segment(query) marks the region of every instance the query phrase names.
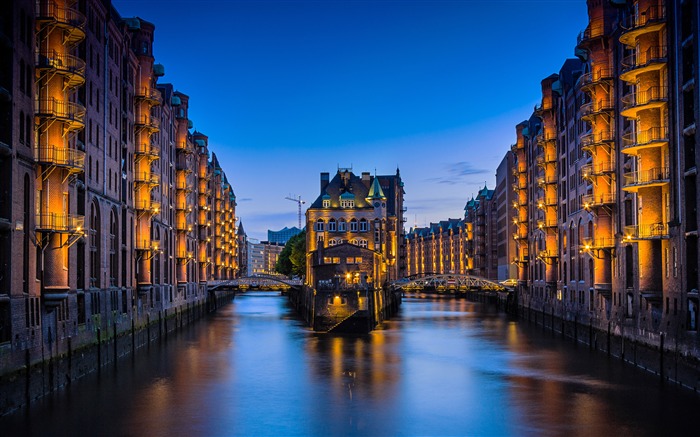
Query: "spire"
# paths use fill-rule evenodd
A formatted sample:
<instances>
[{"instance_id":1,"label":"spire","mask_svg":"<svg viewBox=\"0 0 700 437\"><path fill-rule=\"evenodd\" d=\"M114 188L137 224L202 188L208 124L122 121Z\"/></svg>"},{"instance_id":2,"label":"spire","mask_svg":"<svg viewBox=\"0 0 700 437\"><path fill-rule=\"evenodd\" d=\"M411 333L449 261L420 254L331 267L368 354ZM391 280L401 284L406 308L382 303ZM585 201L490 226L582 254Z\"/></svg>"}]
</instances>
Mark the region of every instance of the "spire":
<instances>
[{"instance_id":1,"label":"spire","mask_svg":"<svg viewBox=\"0 0 700 437\"><path fill-rule=\"evenodd\" d=\"M371 200L381 199L382 200L387 200L380 185L377 177L375 176L367 196L367 201L371 203Z\"/></svg>"}]
</instances>

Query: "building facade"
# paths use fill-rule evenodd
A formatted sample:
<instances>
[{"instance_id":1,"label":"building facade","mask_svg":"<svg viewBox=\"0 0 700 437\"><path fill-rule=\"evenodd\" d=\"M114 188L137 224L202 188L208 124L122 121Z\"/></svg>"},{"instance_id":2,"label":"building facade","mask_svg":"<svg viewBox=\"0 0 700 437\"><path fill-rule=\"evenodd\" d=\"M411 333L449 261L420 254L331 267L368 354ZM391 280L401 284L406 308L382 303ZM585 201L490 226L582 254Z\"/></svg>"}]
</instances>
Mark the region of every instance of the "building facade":
<instances>
[{"instance_id":1,"label":"building facade","mask_svg":"<svg viewBox=\"0 0 700 437\"><path fill-rule=\"evenodd\" d=\"M351 245L345 252L357 247L357 257L361 259L366 251L376 254L374 262L363 275L354 275L349 281L367 280L378 288L389 282L404 276L404 263L400 262L399 257L404 252L403 185L398 168L395 175L371 177L366 171L359 177L354 174L351 169L339 169L331 180L329 173L321 173L320 195L310 206L306 212L307 246L307 286L316 287L319 280L327 280L331 278L317 276L317 272L328 272L322 265L327 262L322 254L325 249L340 245L347 244ZM346 282L345 271L335 273L342 282ZM336 257L330 257L330 264Z\"/></svg>"},{"instance_id":2,"label":"building facade","mask_svg":"<svg viewBox=\"0 0 700 437\"><path fill-rule=\"evenodd\" d=\"M247 272L249 275L264 274L275 274L275 267L279 258L279 256L284 248L284 244L274 242L262 241L263 242L256 243L248 242L247 253L248 253Z\"/></svg>"},{"instance_id":3,"label":"building facade","mask_svg":"<svg viewBox=\"0 0 700 437\"><path fill-rule=\"evenodd\" d=\"M588 1L589 25L580 35L576 46L577 59L566 60L559 73L542 80L542 100L530 119L516 126L515 163L515 229L520 305L553 312L560 316L656 342L660 333L682 341L698 331L697 164L698 159L696 121L699 115L698 68L698 2L686 0Z\"/></svg>"},{"instance_id":4,"label":"building facade","mask_svg":"<svg viewBox=\"0 0 700 437\"><path fill-rule=\"evenodd\" d=\"M18 0L5 5L0 12L0 59L0 271L0 374L24 364L27 355L32 363L42 359L44 346L51 344L55 354L94 342L94 330L115 326L120 331L143 323L159 311L204 302L209 280L233 278L236 273L235 196L215 158L209 159L208 137L193 130L188 116L189 98L168 84L159 84L165 68L153 61L154 24L138 18L122 19L108 1Z\"/></svg>"}]
</instances>

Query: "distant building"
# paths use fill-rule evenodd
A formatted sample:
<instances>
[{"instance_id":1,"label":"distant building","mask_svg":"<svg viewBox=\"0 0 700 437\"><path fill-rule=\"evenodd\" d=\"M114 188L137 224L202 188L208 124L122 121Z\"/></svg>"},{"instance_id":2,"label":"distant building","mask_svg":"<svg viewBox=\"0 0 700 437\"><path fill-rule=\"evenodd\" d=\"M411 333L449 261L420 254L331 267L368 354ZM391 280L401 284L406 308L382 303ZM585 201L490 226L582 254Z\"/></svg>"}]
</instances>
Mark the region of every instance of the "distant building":
<instances>
[{"instance_id":1,"label":"distant building","mask_svg":"<svg viewBox=\"0 0 700 437\"><path fill-rule=\"evenodd\" d=\"M243 277L247 276L248 268L248 242L247 235L244 229L242 221L240 221L237 229L236 236L237 241L238 245L238 254L239 277Z\"/></svg>"},{"instance_id":2,"label":"distant building","mask_svg":"<svg viewBox=\"0 0 700 437\"><path fill-rule=\"evenodd\" d=\"M248 275L261 274L269 274L275 272L275 266L280 254L284 248L284 244L265 241L257 243L248 242L248 256L247 271Z\"/></svg>"},{"instance_id":3,"label":"distant building","mask_svg":"<svg viewBox=\"0 0 700 437\"><path fill-rule=\"evenodd\" d=\"M501 281L506 279L517 278L517 266L513 262L515 255L515 247L516 243L512 234L514 221L516 218L515 210L513 207L513 202L516 194L513 188L515 180L512 171L514 164L514 152L508 151L497 168L496 175L496 187L495 192L497 213L496 234L498 267L497 276L498 280Z\"/></svg>"},{"instance_id":4,"label":"distant building","mask_svg":"<svg viewBox=\"0 0 700 437\"><path fill-rule=\"evenodd\" d=\"M268 242L275 243L286 244L293 236L297 235L304 230L296 227L284 227L282 230L276 231L268 230Z\"/></svg>"}]
</instances>

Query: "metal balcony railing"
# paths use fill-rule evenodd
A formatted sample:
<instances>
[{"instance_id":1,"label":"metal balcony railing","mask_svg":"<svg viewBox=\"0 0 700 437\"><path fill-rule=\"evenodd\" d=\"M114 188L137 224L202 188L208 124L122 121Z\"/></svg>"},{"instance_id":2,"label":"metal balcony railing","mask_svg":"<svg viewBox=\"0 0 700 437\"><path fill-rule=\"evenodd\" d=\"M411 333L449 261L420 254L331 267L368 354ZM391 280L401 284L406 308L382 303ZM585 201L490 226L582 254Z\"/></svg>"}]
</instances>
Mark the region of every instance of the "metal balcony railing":
<instances>
[{"instance_id":1,"label":"metal balcony railing","mask_svg":"<svg viewBox=\"0 0 700 437\"><path fill-rule=\"evenodd\" d=\"M632 151L631 149L650 147L657 147L669 142L668 141L668 127L656 127L638 132L633 132L623 135L621 151L627 151L628 153Z\"/></svg>"},{"instance_id":2,"label":"metal balcony railing","mask_svg":"<svg viewBox=\"0 0 700 437\"><path fill-rule=\"evenodd\" d=\"M138 172L134 174L134 181L138 183L143 183L151 185L158 185L160 179L158 173L148 172Z\"/></svg>"},{"instance_id":3,"label":"metal balcony railing","mask_svg":"<svg viewBox=\"0 0 700 437\"><path fill-rule=\"evenodd\" d=\"M59 146L48 146L46 147L37 147L35 150L35 159L39 164L48 165L53 165L76 171L84 171L85 152L75 149Z\"/></svg>"},{"instance_id":4,"label":"metal balcony railing","mask_svg":"<svg viewBox=\"0 0 700 437\"><path fill-rule=\"evenodd\" d=\"M587 151L592 151L593 147L597 145L607 144L614 141L614 135L612 131L601 131L582 135L580 139L582 148Z\"/></svg>"},{"instance_id":5,"label":"metal balcony railing","mask_svg":"<svg viewBox=\"0 0 700 437\"><path fill-rule=\"evenodd\" d=\"M38 213L36 216L36 229L39 231L50 231L64 233L79 233L84 231L84 217L85 216L61 213Z\"/></svg>"},{"instance_id":6,"label":"metal balcony railing","mask_svg":"<svg viewBox=\"0 0 700 437\"><path fill-rule=\"evenodd\" d=\"M161 103L161 93L154 87L141 87L135 91L135 98L141 100L147 101L153 105L157 105Z\"/></svg>"},{"instance_id":7,"label":"metal balcony railing","mask_svg":"<svg viewBox=\"0 0 700 437\"><path fill-rule=\"evenodd\" d=\"M587 209L594 208L614 204L616 198L614 192L609 192L605 193L598 193L587 195L582 196L582 208Z\"/></svg>"},{"instance_id":8,"label":"metal balcony railing","mask_svg":"<svg viewBox=\"0 0 700 437\"><path fill-rule=\"evenodd\" d=\"M654 86L645 90L637 92L631 92L623 96L621 100L623 105L622 116L632 117L636 115L637 111L644 109L645 106L654 107L658 106L658 103L666 102L668 98L668 88L665 86ZM632 109L637 109L634 111L628 111Z\"/></svg>"},{"instance_id":9,"label":"metal balcony railing","mask_svg":"<svg viewBox=\"0 0 700 437\"><path fill-rule=\"evenodd\" d=\"M625 226L625 233L623 241L650 239L660 239L669 237L669 228L667 223L657 222L658 223L643 224L639 225Z\"/></svg>"},{"instance_id":10,"label":"metal balcony railing","mask_svg":"<svg viewBox=\"0 0 700 437\"><path fill-rule=\"evenodd\" d=\"M577 45L581 45L587 42L596 38L602 37L604 34L604 23L603 19L594 19L590 20L589 24L586 29L580 32L577 38Z\"/></svg>"},{"instance_id":11,"label":"metal balcony railing","mask_svg":"<svg viewBox=\"0 0 700 437\"><path fill-rule=\"evenodd\" d=\"M580 106L580 117L589 117L597 114L606 113L614 110L614 101L607 99L604 99L596 101L588 102Z\"/></svg>"},{"instance_id":12,"label":"metal balcony railing","mask_svg":"<svg viewBox=\"0 0 700 437\"><path fill-rule=\"evenodd\" d=\"M667 48L664 46L653 46L638 53L634 53L625 57L621 60L622 70L623 73L639 69L644 69L653 65L659 65L659 67L667 62Z\"/></svg>"},{"instance_id":13,"label":"metal balcony railing","mask_svg":"<svg viewBox=\"0 0 700 437\"><path fill-rule=\"evenodd\" d=\"M86 112L86 108L78 103L52 98L46 98L36 100L36 115L42 118L49 118L58 120L64 122L70 130L75 129L80 129L84 127L84 120Z\"/></svg>"},{"instance_id":14,"label":"metal balcony railing","mask_svg":"<svg viewBox=\"0 0 700 437\"><path fill-rule=\"evenodd\" d=\"M43 0L36 3L36 21L43 25L55 25L65 30L65 42L72 45L82 40L85 36L84 30L86 22L86 17L78 11L70 7L59 6L56 2L52 1Z\"/></svg>"},{"instance_id":15,"label":"metal balcony railing","mask_svg":"<svg viewBox=\"0 0 700 437\"><path fill-rule=\"evenodd\" d=\"M608 67L604 67L584 74L580 77L579 82L580 87L583 88L603 82L611 80L614 76L612 69Z\"/></svg>"},{"instance_id":16,"label":"metal balcony railing","mask_svg":"<svg viewBox=\"0 0 700 437\"><path fill-rule=\"evenodd\" d=\"M51 51L43 51L36 54L36 69L40 71L54 71L66 77L68 87L73 88L81 85L85 83L85 78L86 62L76 56L65 54L60 54L53 50Z\"/></svg>"},{"instance_id":17,"label":"metal balcony railing","mask_svg":"<svg viewBox=\"0 0 700 437\"><path fill-rule=\"evenodd\" d=\"M153 132L157 132L160 128L160 120L154 116L146 115L142 115L135 118L135 127L142 129L146 129Z\"/></svg>"},{"instance_id":18,"label":"metal balcony railing","mask_svg":"<svg viewBox=\"0 0 700 437\"><path fill-rule=\"evenodd\" d=\"M645 170L624 173L623 184L625 187L651 185L659 185L667 183L670 181L670 171L669 167L659 167Z\"/></svg>"},{"instance_id":19,"label":"metal balcony railing","mask_svg":"<svg viewBox=\"0 0 700 437\"><path fill-rule=\"evenodd\" d=\"M664 6L651 6L645 10L629 15L626 19L621 22L620 27L623 32L620 36L620 41L625 45L634 46L635 39L641 34L657 30L666 19L666 10Z\"/></svg>"}]
</instances>

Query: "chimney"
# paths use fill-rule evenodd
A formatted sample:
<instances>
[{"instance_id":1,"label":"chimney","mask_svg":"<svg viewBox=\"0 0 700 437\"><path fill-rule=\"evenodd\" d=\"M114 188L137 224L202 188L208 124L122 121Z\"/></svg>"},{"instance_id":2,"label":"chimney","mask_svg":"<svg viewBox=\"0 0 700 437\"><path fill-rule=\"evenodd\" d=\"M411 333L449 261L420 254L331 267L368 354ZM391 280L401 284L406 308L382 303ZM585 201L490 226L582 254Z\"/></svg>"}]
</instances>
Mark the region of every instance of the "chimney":
<instances>
[{"instance_id":1,"label":"chimney","mask_svg":"<svg viewBox=\"0 0 700 437\"><path fill-rule=\"evenodd\" d=\"M329 173L325 172L324 172L320 174L320 190L322 194L329 183Z\"/></svg>"},{"instance_id":2,"label":"chimney","mask_svg":"<svg viewBox=\"0 0 700 437\"><path fill-rule=\"evenodd\" d=\"M368 189L370 186L370 173L368 172L362 172L361 180Z\"/></svg>"}]
</instances>

